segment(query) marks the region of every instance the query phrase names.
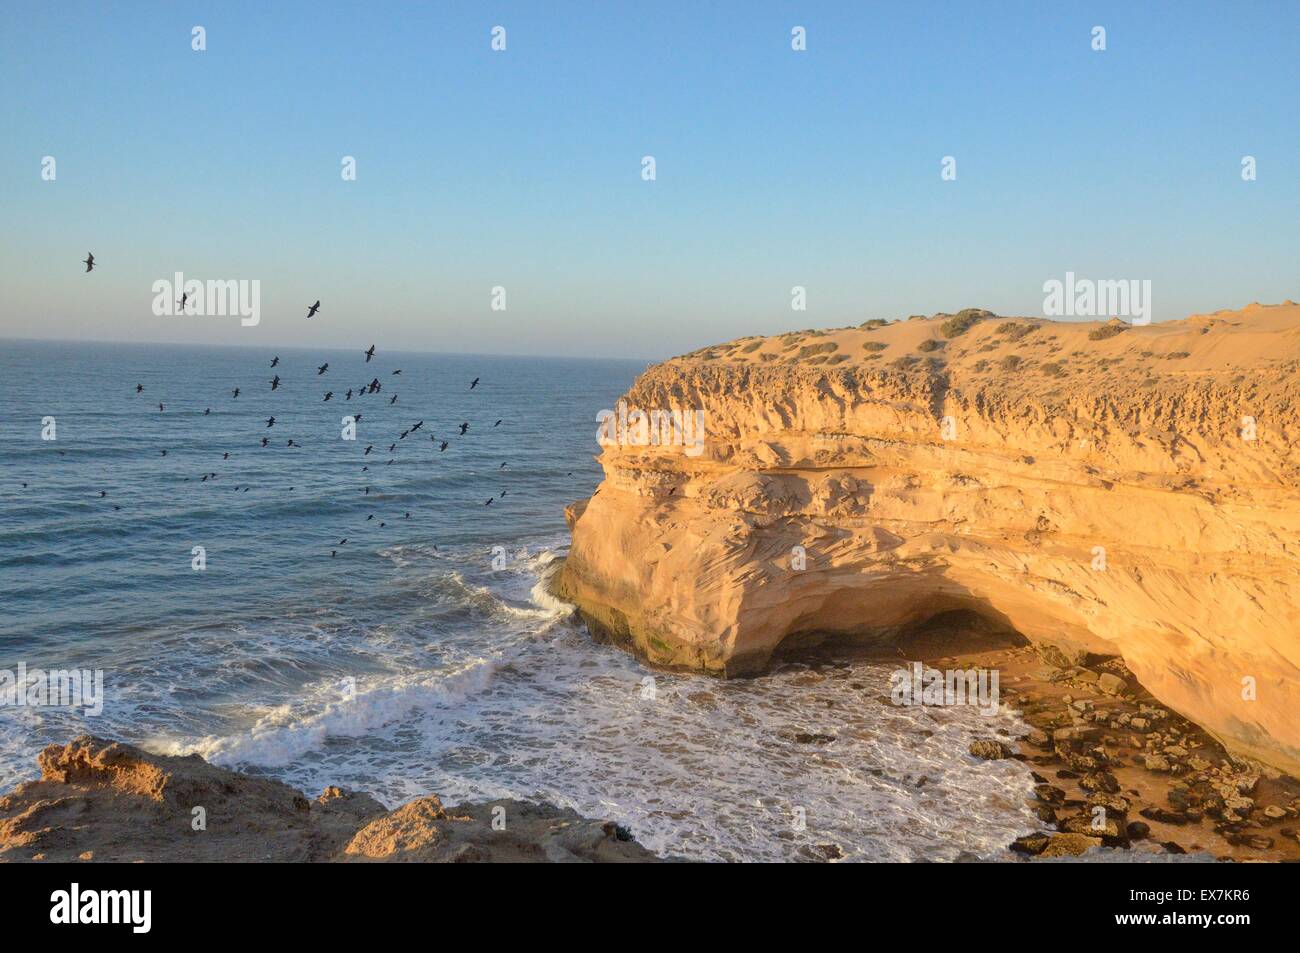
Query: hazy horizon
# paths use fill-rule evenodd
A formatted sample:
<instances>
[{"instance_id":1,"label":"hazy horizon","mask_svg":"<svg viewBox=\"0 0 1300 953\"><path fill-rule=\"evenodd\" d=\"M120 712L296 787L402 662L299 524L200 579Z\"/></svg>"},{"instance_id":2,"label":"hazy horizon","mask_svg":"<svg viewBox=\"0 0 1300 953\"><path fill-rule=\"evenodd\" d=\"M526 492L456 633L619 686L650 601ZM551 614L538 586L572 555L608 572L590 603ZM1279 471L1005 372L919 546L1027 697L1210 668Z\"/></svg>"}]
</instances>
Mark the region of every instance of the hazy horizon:
<instances>
[{"instance_id":1,"label":"hazy horizon","mask_svg":"<svg viewBox=\"0 0 1300 953\"><path fill-rule=\"evenodd\" d=\"M757 4L735 12L687 5L552 12L511 4L393 10L146 4L108 11L89 4L11 6L0 43L3 203L8 225L0 242L0 337L348 348L360 341L402 351L660 359L742 336L980 307L1008 315L1041 315L1044 282L1065 276L1151 282L1154 321L1296 297L1297 219L1300 214L1300 128L1294 121L1300 20L1289 3L1263 2L1222 9L1212 4L1091 5L1085 10L896 5L865 10L831 4ZM260 324L243 328L236 317L156 317L152 284L181 272L189 279L260 282ZM806 28L806 51L791 50L793 27ZM806 288L806 311L791 310L793 287ZM493 27L506 28L506 50L491 49ZM491 310L493 288L505 288L506 310ZM1093 27L1105 27L1106 50L1092 49ZM941 179L943 157L955 158L956 179ZM355 158L356 180L342 179L343 157ZM1245 156L1258 163L1253 182L1240 175ZM645 155L655 157L655 180L641 178ZM78 262L90 251L98 265L88 276ZM54 180L42 178L45 156L56 160ZM199 25L206 49L191 49Z\"/></svg>"}]
</instances>

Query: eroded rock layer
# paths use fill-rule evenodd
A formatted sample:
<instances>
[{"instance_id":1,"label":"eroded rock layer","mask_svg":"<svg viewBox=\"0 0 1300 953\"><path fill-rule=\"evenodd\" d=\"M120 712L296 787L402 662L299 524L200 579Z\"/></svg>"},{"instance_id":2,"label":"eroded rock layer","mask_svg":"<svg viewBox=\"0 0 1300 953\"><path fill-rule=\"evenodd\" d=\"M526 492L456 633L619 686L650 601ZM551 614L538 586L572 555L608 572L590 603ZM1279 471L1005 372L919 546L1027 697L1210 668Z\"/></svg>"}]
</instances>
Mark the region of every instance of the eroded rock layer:
<instances>
[{"instance_id":1,"label":"eroded rock layer","mask_svg":"<svg viewBox=\"0 0 1300 953\"><path fill-rule=\"evenodd\" d=\"M613 862L658 860L617 824L586 819L563 807L508 800L446 808L435 795L419 798L391 811L369 795L330 786L314 801L277 780L249 776L211 765L197 755L185 757L155 755L126 744L84 735L63 746L51 745L40 755L41 779L23 783L0 799L0 862L45 861L175 862L179 861L366 862Z\"/></svg>"},{"instance_id":2,"label":"eroded rock layer","mask_svg":"<svg viewBox=\"0 0 1300 953\"><path fill-rule=\"evenodd\" d=\"M1160 700L1218 735L1231 749L1300 774L1300 460L1293 446L1300 381L1300 306L1287 302L1134 328L1117 322L1059 323L970 312L831 331L739 339L648 368L625 398L630 425L613 422L600 458L606 476L594 496L570 508L574 544L557 584L598 634L626 644L655 664L727 674L760 671L786 641L832 632L885 643L941 611L975 610L1066 656L1089 652L1118 655ZM704 411L705 434L697 448L660 426L655 439L636 423L635 411Z\"/></svg>"}]
</instances>

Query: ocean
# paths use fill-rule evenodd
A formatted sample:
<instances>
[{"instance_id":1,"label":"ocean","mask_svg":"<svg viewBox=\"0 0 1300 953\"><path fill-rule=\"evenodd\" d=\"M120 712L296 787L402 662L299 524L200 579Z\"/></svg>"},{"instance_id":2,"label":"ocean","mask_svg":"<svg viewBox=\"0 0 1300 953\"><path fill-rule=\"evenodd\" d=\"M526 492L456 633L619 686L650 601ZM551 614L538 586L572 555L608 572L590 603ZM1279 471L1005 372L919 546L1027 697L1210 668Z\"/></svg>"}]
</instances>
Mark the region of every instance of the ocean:
<instances>
[{"instance_id":1,"label":"ocean","mask_svg":"<svg viewBox=\"0 0 1300 953\"><path fill-rule=\"evenodd\" d=\"M1013 761L978 762L952 753L996 729L1021 730L1013 714L982 717L973 708L913 709L888 705L890 665L882 662L787 663L763 677L731 681L651 671L617 648L595 644L543 585L569 545L563 507L599 485L597 416L630 386L644 362L375 352L225 348L8 341L0 353L6 412L0 420L0 668L103 670L104 700L99 715L58 707L0 706L0 792L36 774L36 753L84 731L283 780L315 795L329 783L369 792L390 806L433 792L449 803L505 797L543 799L625 824L653 851L698 860L935 860L1003 856L1006 843L1037 826L1024 801L1032 786L1026 767ZM342 439L344 415L360 412L355 441ZM383 389L360 397L355 391L376 378Z\"/></svg>"}]
</instances>

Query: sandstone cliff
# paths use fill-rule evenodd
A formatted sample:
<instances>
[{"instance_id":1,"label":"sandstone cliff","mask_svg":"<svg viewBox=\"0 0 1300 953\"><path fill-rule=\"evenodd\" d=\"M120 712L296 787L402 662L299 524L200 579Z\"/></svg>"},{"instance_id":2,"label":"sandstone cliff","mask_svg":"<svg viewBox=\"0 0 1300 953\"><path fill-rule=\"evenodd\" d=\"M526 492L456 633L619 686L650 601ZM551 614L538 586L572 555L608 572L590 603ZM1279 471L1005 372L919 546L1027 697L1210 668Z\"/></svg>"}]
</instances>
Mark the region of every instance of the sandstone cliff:
<instances>
[{"instance_id":1,"label":"sandstone cliff","mask_svg":"<svg viewBox=\"0 0 1300 953\"><path fill-rule=\"evenodd\" d=\"M51 745L39 757L42 779L25 783L0 799L0 861L76 861L148 862L203 861L344 862L593 862L654 861L658 859L616 824L585 819L568 809L510 800L445 809L436 796L418 798L391 812L371 796L331 787L313 801L279 781L245 775L210 765L197 755L182 757L153 755L132 746L84 735L64 746Z\"/></svg>"},{"instance_id":2,"label":"sandstone cliff","mask_svg":"<svg viewBox=\"0 0 1300 953\"><path fill-rule=\"evenodd\" d=\"M1050 652L1118 654L1153 694L1237 751L1300 774L1300 458L1293 446L1300 381L1300 306L1287 302L1135 328L1118 322L1059 323L972 311L834 331L747 338L677 358L646 370L625 398L628 409L704 411L702 452L667 445L607 445L600 454L606 478L593 497L570 508L574 544L557 584L597 634L627 645L655 664L728 674L761 671L777 651L826 632L884 643L945 610L973 610L1019 631Z\"/></svg>"}]
</instances>

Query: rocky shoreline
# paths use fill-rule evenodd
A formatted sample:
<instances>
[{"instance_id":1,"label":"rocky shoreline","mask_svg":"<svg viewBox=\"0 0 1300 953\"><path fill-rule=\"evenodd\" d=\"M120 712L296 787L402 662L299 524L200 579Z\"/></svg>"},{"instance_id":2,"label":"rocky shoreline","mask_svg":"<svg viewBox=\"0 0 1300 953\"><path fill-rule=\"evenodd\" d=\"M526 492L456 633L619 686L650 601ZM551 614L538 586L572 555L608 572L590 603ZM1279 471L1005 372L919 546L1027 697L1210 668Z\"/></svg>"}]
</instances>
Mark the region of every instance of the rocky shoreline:
<instances>
[{"instance_id":1,"label":"rocky shoreline","mask_svg":"<svg viewBox=\"0 0 1300 953\"><path fill-rule=\"evenodd\" d=\"M1070 660L1048 648L1020 647L931 659L935 667L997 667L1001 672L1003 701L1016 708L1031 730L1022 739L990 738L972 743L970 755L984 759L1014 757L1031 767L1035 787L1031 807L1043 824L1040 831L1017 839L1009 848L1025 858L1077 856L1097 847L1202 855L1225 861L1300 861L1300 781L1250 760L1231 755L1213 736L1152 698L1118 657L1081 656Z\"/></svg>"},{"instance_id":2,"label":"rocky shoreline","mask_svg":"<svg viewBox=\"0 0 1300 953\"><path fill-rule=\"evenodd\" d=\"M421 797L390 811L372 796L331 786L313 801L284 783L215 767L196 755L181 757L155 755L129 745L84 734L64 746L50 745L38 757L42 778L21 784L0 799L0 862L537 862L656 862L660 860L617 823L589 819L555 805L506 800L445 808L436 796Z\"/></svg>"}]
</instances>

